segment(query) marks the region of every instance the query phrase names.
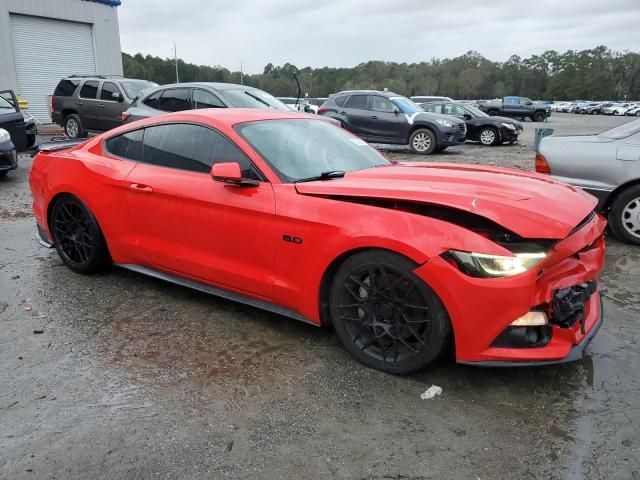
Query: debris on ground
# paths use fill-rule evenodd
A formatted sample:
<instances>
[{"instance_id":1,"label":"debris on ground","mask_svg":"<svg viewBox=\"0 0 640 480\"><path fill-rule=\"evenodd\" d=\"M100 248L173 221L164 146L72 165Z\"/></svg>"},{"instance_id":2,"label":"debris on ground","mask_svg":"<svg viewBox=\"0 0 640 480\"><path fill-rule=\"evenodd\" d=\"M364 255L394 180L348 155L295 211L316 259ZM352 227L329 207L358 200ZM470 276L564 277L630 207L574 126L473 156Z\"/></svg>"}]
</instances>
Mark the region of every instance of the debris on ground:
<instances>
[{"instance_id":1,"label":"debris on ground","mask_svg":"<svg viewBox=\"0 0 640 480\"><path fill-rule=\"evenodd\" d=\"M33 334L41 334L45 331L42 329L34 329L33 332Z\"/></svg>"},{"instance_id":2,"label":"debris on ground","mask_svg":"<svg viewBox=\"0 0 640 480\"><path fill-rule=\"evenodd\" d=\"M32 311L32 307L30 306L27 306L23 307L23 308L25 312L29 312Z\"/></svg>"},{"instance_id":3,"label":"debris on ground","mask_svg":"<svg viewBox=\"0 0 640 480\"><path fill-rule=\"evenodd\" d=\"M442 391L442 388L438 386L432 385L432 386L428 388L425 392L420 395L420 398L424 400L433 398L437 395L441 395Z\"/></svg>"}]
</instances>

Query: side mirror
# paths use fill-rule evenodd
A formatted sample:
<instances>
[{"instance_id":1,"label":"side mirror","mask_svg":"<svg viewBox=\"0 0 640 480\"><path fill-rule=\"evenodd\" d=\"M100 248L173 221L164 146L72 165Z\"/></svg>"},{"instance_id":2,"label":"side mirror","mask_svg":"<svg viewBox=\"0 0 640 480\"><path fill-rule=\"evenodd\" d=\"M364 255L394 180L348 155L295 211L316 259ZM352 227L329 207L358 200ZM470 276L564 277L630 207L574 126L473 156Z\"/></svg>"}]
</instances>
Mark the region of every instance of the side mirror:
<instances>
[{"instance_id":1,"label":"side mirror","mask_svg":"<svg viewBox=\"0 0 640 480\"><path fill-rule=\"evenodd\" d=\"M473 118L471 114L467 113L464 113L463 116L464 120L471 120Z\"/></svg>"},{"instance_id":2,"label":"side mirror","mask_svg":"<svg viewBox=\"0 0 640 480\"><path fill-rule=\"evenodd\" d=\"M223 163L217 163L213 165L210 174L214 181L218 181L238 186L257 186L259 182L253 179L243 178L242 175L239 164L235 162L227 162Z\"/></svg>"},{"instance_id":3,"label":"side mirror","mask_svg":"<svg viewBox=\"0 0 640 480\"><path fill-rule=\"evenodd\" d=\"M123 97L121 93L117 92L113 92L111 95L111 98L116 101L121 102L123 101Z\"/></svg>"},{"instance_id":4,"label":"side mirror","mask_svg":"<svg viewBox=\"0 0 640 480\"><path fill-rule=\"evenodd\" d=\"M397 116L401 113L399 109L397 108L394 109L394 114Z\"/></svg>"}]
</instances>

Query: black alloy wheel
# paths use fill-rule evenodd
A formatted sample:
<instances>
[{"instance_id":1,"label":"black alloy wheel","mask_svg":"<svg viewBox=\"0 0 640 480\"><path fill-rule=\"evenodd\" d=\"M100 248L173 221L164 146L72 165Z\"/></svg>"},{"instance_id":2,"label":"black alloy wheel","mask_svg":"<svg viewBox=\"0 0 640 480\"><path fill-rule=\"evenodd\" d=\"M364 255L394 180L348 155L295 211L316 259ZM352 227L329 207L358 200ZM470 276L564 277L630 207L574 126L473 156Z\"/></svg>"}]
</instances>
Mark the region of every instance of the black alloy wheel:
<instances>
[{"instance_id":1,"label":"black alloy wheel","mask_svg":"<svg viewBox=\"0 0 640 480\"><path fill-rule=\"evenodd\" d=\"M64 196L57 201L53 207L50 219L50 225L53 238L58 254L64 263L71 269L79 273L93 273L101 269L110 260L105 240L95 218L84 204L74 196Z\"/></svg>"},{"instance_id":2,"label":"black alloy wheel","mask_svg":"<svg viewBox=\"0 0 640 480\"><path fill-rule=\"evenodd\" d=\"M368 251L351 256L339 269L333 280L330 296L330 310L332 322L337 333L347 350L363 363L373 368L390 373L405 374L421 369L439 356L447 345L450 333L450 324L444 308L435 293L419 278L412 271L417 267L411 261L394 253L382 251Z\"/></svg>"}]
</instances>

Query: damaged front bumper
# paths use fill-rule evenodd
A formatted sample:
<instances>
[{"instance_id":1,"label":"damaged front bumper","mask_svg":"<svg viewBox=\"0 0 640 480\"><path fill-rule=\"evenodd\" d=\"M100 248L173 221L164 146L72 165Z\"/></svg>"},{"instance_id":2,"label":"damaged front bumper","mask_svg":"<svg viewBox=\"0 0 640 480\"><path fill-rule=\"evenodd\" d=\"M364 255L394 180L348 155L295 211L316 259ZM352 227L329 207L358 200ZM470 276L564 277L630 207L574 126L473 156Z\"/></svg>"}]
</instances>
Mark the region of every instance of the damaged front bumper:
<instances>
[{"instance_id":1,"label":"damaged front bumper","mask_svg":"<svg viewBox=\"0 0 640 480\"><path fill-rule=\"evenodd\" d=\"M467 275L441 257L432 259L414 271L440 296L450 318L454 331L456 359L460 363L482 366L532 366L568 362L580 359L584 350L603 323L602 305L596 282L604 264L605 247L603 237L607 221L595 214L588 222L552 248L539 267L515 276L500 278L475 278ZM509 329L530 327L512 327L513 322L530 312L544 312L549 322L542 327L536 327L535 333L521 341L509 341Z\"/></svg>"}]
</instances>

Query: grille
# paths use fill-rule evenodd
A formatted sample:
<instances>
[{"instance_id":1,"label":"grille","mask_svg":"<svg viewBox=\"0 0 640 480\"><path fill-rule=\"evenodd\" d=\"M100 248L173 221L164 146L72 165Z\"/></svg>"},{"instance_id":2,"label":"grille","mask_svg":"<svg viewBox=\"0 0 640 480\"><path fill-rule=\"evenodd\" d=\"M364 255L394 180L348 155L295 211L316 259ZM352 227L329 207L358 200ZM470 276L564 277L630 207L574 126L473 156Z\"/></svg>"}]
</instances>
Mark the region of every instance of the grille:
<instances>
[{"instance_id":1,"label":"grille","mask_svg":"<svg viewBox=\"0 0 640 480\"><path fill-rule=\"evenodd\" d=\"M467 130L466 124L462 123L458 125L458 127L461 133L466 136Z\"/></svg>"}]
</instances>

